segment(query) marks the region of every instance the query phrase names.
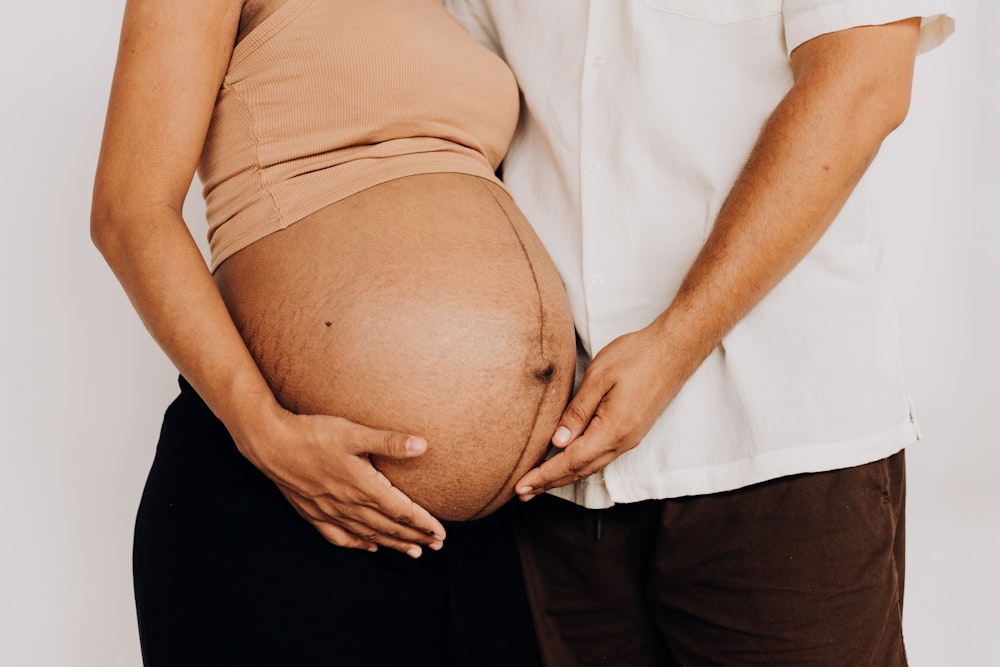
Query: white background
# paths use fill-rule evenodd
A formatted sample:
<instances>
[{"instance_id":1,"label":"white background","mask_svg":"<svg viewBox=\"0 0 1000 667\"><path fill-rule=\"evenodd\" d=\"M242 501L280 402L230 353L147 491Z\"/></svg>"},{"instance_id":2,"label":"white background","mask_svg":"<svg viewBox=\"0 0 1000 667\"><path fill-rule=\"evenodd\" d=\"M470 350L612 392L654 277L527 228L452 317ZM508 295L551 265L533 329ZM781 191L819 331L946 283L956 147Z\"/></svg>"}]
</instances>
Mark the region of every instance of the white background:
<instances>
[{"instance_id":1,"label":"white background","mask_svg":"<svg viewBox=\"0 0 1000 667\"><path fill-rule=\"evenodd\" d=\"M175 372L149 338L87 235L90 193L124 0L17 2L2 0L0 61L0 360L0 665L113 667L139 665L130 571L132 522L164 408L176 391ZM907 374L925 439L909 450L909 534L905 626L911 661L915 667L1000 665L997 564L1000 560L1000 454L998 450L1000 354L1000 205L996 196L1000 181L1000 4L994 0L955 0L959 32L941 48L919 59L913 106L907 124L888 140L873 170L881 189L877 205L887 246L885 269L903 309ZM196 190L187 208L196 236L203 237L203 216Z\"/></svg>"}]
</instances>

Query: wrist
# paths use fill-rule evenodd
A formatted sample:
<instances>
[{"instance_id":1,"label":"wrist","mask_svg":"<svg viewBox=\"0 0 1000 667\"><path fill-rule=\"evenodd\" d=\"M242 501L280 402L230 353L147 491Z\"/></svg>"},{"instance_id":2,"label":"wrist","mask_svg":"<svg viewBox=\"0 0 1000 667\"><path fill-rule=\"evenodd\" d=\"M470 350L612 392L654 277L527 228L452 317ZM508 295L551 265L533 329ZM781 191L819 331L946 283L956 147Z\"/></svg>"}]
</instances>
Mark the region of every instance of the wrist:
<instances>
[{"instance_id":1,"label":"wrist","mask_svg":"<svg viewBox=\"0 0 1000 667\"><path fill-rule=\"evenodd\" d=\"M695 311L675 302L659 317L650 324L661 355L669 359L671 363L685 378L693 373L718 344L722 336L712 321L700 315Z\"/></svg>"},{"instance_id":2,"label":"wrist","mask_svg":"<svg viewBox=\"0 0 1000 667\"><path fill-rule=\"evenodd\" d=\"M288 417L288 411L281 406L262 377L258 374L254 375L233 377L209 404L216 416L227 428L241 454L257 467L264 470L263 461L272 457L268 448L278 441L284 418Z\"/></svg>"}]
</instances>

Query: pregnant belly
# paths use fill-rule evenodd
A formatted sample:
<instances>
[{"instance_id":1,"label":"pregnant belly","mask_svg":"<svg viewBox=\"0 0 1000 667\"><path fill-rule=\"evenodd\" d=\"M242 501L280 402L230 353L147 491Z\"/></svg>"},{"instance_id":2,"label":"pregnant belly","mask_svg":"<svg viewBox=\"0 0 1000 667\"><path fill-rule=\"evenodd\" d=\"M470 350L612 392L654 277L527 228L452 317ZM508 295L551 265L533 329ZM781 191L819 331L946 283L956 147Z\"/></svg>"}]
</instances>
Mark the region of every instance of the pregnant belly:
<instances>
[{"instance_id":1,"label":"pregnant belly","mask_svg":"<svg viewBox=\"0 0 1000 667\"><path fill-rule=\"evenodd\" d=\"M514 482L541 459L571 390L575 361L573 324L562 283L535 234L501 187L482 178L458 174L430 174L397 179L349 197L251 245L226 261L215 275L239 330L280 402L293 412L337 415L371 427L419 435L429 442L424 456L404 461L377 459L373 463L405 494L443 520L467 520L487 515L512 497Z\"/></svg>"}]
</instances>

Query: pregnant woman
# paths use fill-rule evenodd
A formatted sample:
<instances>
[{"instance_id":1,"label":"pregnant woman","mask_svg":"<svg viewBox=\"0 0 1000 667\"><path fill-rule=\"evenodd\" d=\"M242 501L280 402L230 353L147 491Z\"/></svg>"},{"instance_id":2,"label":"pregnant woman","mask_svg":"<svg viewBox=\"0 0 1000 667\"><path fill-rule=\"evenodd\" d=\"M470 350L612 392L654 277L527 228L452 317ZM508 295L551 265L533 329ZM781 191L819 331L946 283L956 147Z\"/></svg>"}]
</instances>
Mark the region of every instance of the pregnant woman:
<instances>
[{"instance_id":1,"label":"pregnant woman","mask_svg":"<svg viewBox=\"0 0 1000 667\"><path fill-rule=\"evenodd\" d=\"M574 361L573 326L561 282L535 235L494 175L517 123L518 95L511 73L500 60L477 45L435 0L128 0L97 177L91 223L93 237L151 333L181 372L181 394L168 410L135 525L134 576L143 656L147 665L532 665L537 659L515 548L504 510L514 482L542 456L571 389ZM212 257L207 268L180 213L196 168L204 186Z\"/></svg>"}]
</instances>

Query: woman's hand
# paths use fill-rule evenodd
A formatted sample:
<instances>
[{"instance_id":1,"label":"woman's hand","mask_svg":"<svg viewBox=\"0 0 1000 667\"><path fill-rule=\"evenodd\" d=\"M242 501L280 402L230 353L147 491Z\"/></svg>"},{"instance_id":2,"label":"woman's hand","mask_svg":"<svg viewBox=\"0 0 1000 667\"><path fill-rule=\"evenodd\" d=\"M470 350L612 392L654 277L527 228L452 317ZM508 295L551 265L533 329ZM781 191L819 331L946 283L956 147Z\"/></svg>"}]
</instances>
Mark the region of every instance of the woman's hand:
<instances>
[{"instance_id":1,"label":"woman's hand","mask_svg":"<svg viewBox=\"0 0 1000 667\"><path fill-rule=\"evenodd\" d=\"M427 443L419 437L373 429L337 417L318 415L296 415L279 408L275 409L270 432L258 445L239 439L240 450L276 484L298 513L335 546L375 551L379 545L395 549L416 558L421 555L423 545L435 550L441 548L445 535L444 527L426 511L407 497L372 465L371 455L400 459L418 457L426 451Z\"/></svg>"}]
</instances>

